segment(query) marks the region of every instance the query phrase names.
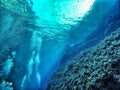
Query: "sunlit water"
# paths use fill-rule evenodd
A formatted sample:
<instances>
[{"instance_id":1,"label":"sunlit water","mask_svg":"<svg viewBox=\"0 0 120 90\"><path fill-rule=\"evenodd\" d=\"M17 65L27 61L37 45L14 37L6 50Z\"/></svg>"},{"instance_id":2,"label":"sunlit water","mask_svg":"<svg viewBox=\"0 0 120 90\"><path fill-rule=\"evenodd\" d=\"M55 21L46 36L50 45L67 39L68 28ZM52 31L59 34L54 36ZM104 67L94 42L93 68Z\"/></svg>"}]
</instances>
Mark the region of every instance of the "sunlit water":
<instances>
[{"instance_id":1,"label":"sunlit water","mask_svg":"<svg viewBox=\"0 0 120 90\"><path fill-rule=\"evenodd\" d=\"M33 89L33 90L38 88L45 89L47 85L47 83L51 76L57 69L59 67L60 63L64 56L68 53L67 50L72 48L80 44L84 44L87 36L89 35L94 31L95 31L102 19L106 14L115 2L116 0L111 1L107 0L106 1L102 0L51 0L27 0L28 4L30 5L32 10L35 14L36 18L34 20L33 18L34 22L31 18L29 18L31 21L28 20L28 22L32 22L26 29L25 27L25 35L22 39L20 45L17 47L16 52L16 56L15 67L18 68L14 70L14 75L16 75L17 80L14 80L17 89L20 88L23 90L28 89ZM5 22L7 21L6 20L13 22L11 15L7 15L3 18ZM9 22L5 24L7 25L7 27L1 26L1 28L7 30L11 24ZM12 76L13 80L14 79L16 77ZM69 52L70 56L72 53ZM104 7L102 5L103 3ZM19 20L18 23L20 23ZM75 56L74 53L73 56Z\"/></svg>"}]
</instances>

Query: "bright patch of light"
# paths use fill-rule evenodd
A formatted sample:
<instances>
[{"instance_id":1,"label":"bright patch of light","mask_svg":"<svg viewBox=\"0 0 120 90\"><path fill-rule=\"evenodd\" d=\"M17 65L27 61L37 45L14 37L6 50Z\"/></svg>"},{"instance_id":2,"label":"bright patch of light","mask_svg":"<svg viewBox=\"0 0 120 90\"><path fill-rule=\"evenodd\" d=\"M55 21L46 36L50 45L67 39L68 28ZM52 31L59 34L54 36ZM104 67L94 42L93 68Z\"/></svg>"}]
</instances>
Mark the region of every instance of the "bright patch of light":
<instances>
[{"instance_id":1,"label":"bright patch of light","mask_svg":"<svg viewBox=\"0 0 120 90\"><path fill-rule=\"evenodd\" d=\"M50 23L55 24L57 25L58 24L67 25L65 24L69 25L67 24L71 25L76 24L76 21L80 20L90 9L93 4L95 0L55 0L57 1L49 0L31 0L33 3L33 11L35 11L37 16L39 16L40 20L39 18L40 22L38 23L41 25L44 23L42 22L43 20L46 24L47 26L47 23L52 24Z\"/></svg>"},{"instance_id":2,"label":"bright patch of light","mask_svg":"<svg viewBox=\"0 0 120 90\"><path fill-rule=\"evenodd\" d=\"M40 85L41 79L41 77L39 73L37 71L37 75L36 75L38 82L37 81L38 85Z\"/></svg>"},{"instance_id":3,"label":"bright patch of light","mask_svg":"<svg viewBox=\"0 0 120 90\"><path fill-rule=\"evenodd\" d=\"M88 11L94 2L96 0L85 0L82 4L81 9L82 7L82 10L86 11L84 12Z\"/></svg>"},{"instance_id":4,"label":"bright patch of light","mask_svg":"<svg viewBox=\"0 0 120 90\"><path fill-rule=\"evenodd\" d=\"M58 13L62 16L64 16L60 18L60 23L69 24L76 24L76 22L79 18L80 19L89 11L95 0L78 0L80 1L76 0L78 1L72 1L66 2L67 4L63 6L62 11L61 9Z\"/></svg>"},{"instance_id":5,"label":"bright patch of light","mask_svg":"<svg viewBox=\"0 0 120 90\"><path fill-rule=\"evenodd\" d=\"M33 3L32 7L34 8L32 8L36 15L39 16L40 16L41 12L40 14L40 10L43 8L41 6L45 5L44 4L44 2L42 0L29 0L29 3L31 1Z\"/></svg>"}]
</instances>

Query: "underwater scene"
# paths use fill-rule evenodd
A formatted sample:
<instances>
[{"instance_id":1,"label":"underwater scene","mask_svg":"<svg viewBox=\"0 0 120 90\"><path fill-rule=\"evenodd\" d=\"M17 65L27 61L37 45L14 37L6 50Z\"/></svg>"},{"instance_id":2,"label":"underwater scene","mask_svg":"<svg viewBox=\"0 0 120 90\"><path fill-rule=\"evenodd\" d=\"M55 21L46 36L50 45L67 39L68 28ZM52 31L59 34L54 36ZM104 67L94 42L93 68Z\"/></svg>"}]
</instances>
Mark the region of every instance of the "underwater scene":
<instances>
[{"instance_id":1,"label":"underwater scene","mask_svg":"<svg viewBox=\"0 0 120 90\"><path fill-rule=\"evenodd\" d=\"M0 90L120 90L120 0L0 0Z\"/></svg>"}]
</instances>

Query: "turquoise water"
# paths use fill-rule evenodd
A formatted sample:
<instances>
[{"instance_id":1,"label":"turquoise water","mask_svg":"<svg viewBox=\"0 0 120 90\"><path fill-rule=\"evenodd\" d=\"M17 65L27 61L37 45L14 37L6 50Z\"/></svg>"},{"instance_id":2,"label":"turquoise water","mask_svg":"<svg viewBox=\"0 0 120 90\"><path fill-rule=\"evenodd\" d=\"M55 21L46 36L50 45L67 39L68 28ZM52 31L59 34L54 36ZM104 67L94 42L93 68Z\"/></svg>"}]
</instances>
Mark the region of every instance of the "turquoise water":
<instances>
[{"instance_id":1,"label":"turquoise water","mask_svg":"<svg viewBox=\"0 0 120 90\"><path fill-rule=\"evenodd\" d=\"M0 66L1 70L0 77L2 86L2 82L8 82L13 84L12 87L16 90L39 90L37 89L44 90L47 86L47 84L54 72L58 69L61 64L65 65L69 61L75 57L79 52L96 45L99 42L113 31L120 26L119 18L113 18L115 17L119 17L119 12L118 14L115 12L119 11L119 0L16 0L12 1L6 0L1 0L0 3L0 44L1 42L0 49L0 60L1 64ZM10 90L9 88L5 90Z\"/></svg>"}]
</instances>

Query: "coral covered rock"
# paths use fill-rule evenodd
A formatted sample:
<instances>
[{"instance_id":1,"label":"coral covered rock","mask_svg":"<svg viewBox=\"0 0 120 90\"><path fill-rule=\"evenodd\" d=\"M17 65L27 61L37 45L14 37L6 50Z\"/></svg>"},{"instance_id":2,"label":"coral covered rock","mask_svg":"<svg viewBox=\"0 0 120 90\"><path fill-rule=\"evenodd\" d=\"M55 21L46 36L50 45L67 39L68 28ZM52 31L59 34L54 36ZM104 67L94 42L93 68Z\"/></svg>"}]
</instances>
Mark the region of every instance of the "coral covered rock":
<instances>
[{"instance_id":1,"label":"coral covered rock","mask_svg":"<svg viewBox=\"0 0 120 90\"><path fill-rule=\"evenodd\" d=\"M0 81L0 90L13 90L12 83L10 82L6 82L5 80L1 80L3 81Z\"/></svg>"},{"instance_id":2,"label":"coral covered rock","mask_svg":"<svg viewBox=\"0 0 120 90\"><path fill-rule=\"evenodd\" d=\"M64 69L59 69L53 76L49 82L47 89L48 90L120 90L120 29L117 29L117 30L107 37L96 46L86 50L86 51L81 52L80 54L76 56L75 60L71 61Z\"/></svg>"}]
</instances>

